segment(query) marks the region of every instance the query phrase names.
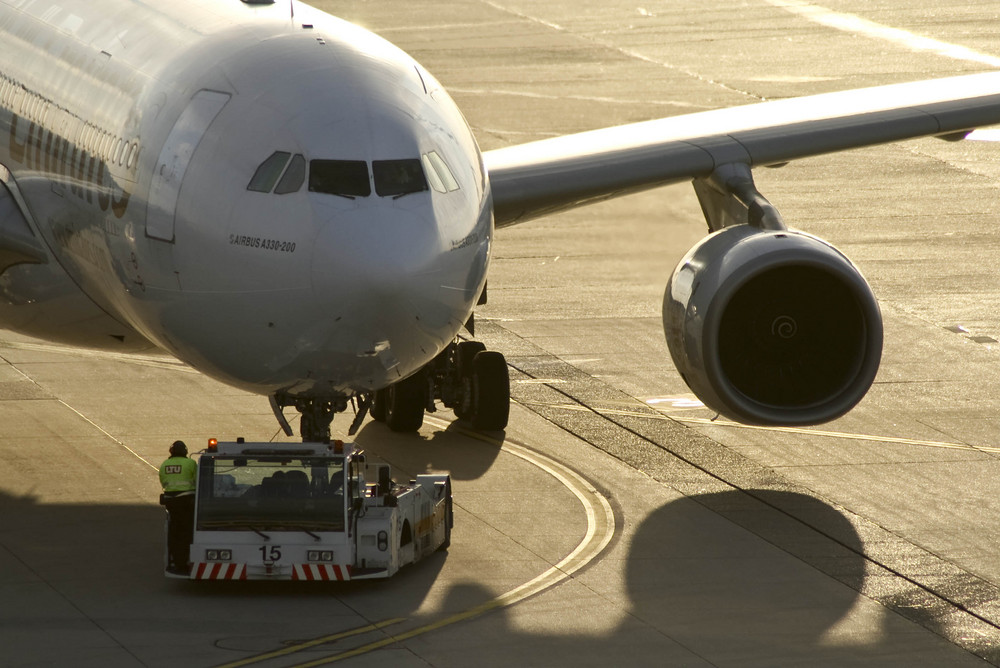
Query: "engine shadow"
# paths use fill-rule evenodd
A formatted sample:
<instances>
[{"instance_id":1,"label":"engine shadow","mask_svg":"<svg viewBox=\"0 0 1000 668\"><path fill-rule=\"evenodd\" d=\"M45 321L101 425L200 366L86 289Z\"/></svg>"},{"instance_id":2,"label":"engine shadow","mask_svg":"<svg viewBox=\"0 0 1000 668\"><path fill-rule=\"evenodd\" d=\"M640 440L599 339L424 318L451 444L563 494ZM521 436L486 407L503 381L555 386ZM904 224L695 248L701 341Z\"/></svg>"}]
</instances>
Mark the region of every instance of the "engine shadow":
<instances>
[{"instance_id":1,"label":"engine shadow","mask_svg":"<svg viewBox=\"0 0 1000 668\"><path fill-rule=\"evenodd\" d=\"M667 503L645 518L630 537L625 536L624 589L629 603L622 611L604 596L584 596L574 601L551 591L552 602L538 605L556 616L545 622L532 619L532 626L560 626L559 616L583 619L613 616L620 621L609 632L584 635L526 634L513 620L514 610L503 609L467 623L468 628L453 631L437 645L456 643L453 652L466 650L482 657L501 656L498 660L484 661L481 666L539 665L539 657L547 657L551 665L618 665L624 655L632 665L878 665L943 665L966 657L971 665L976 659L950 643L946 618L922 623L931 633L918 632L903 610L893 610L863 596L870 568L863 541L848 519L833 507L809 495L773 490L751 490L695 495ZM473 582L451 588L446 605L451 610L486 600L490 594ZM601 580L601 575L577 575L583 580Z\"/></svg>"}]
</instances>

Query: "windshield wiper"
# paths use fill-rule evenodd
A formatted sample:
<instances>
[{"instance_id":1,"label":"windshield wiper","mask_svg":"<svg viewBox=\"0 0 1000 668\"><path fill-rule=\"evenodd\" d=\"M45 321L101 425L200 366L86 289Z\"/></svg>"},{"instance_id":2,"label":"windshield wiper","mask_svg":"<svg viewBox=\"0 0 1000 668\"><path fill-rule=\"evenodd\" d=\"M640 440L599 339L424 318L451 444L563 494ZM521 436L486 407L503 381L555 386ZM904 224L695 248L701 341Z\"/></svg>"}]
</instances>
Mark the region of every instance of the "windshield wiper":
<instances>
[{"instance_id":1,"label":"windshield wiper","mask_svg":"<svg viewBox=\"0 0 1000 668\"><path fill-rule=\"evenodd\" d=\"M276 530L295 530L303 532L318 541L321 540L321 537L309 529L292 523L284 523L270 526L271 529Z\"/></svg>"},{"instance_id":2,"label":"windshield wiper","mask_svg":"<svg viewBox=\"0 0 1000 668\"><path fill-rule=\"evenodd\" d=\"M243 527L248 528L256 533L266 540L270 540L269 536L265 534L250 522L239 520L211 520L199 522L199 527L209 528L228 528Z\"/></svg>"},{"instance_id":3,"label":"windshield wiper","mask_svg":"<svg viewBox=\"0 0 1000 668\"><path fill-rule=\"evenodd\" d=\"M262 531L300 531L319 541L323 538L302 524L306 524L322 531L343 531L343 527L338 525L326 526L314 526L315 523L280 522L253 522L245 520L211 520L199 522L199 527L204 529L221 528L245 528L255 532L266 540L270 540L270 536Z\"/></svg>"}]
</instances>

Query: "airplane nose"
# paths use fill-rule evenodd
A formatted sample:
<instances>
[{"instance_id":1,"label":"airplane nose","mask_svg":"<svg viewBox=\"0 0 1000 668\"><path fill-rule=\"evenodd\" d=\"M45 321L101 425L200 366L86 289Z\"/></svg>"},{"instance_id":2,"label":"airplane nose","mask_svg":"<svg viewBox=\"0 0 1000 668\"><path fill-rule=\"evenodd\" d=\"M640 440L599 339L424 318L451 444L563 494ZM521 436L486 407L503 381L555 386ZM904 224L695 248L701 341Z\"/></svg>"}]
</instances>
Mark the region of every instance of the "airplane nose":
<instances>
[{"instance_id":1,"label":"airplane nose","mask_svg":"<svg viewBox=\"0 0 1000 668\"><path fill-rule=\"evenodd\" d=\"M388 382L415 371L414 360L427 360L450 342L464 322L472 306L464 290L451 286L456 271L461 272L442 245L434 220L422 212L387 206L338 211L323 223L313 253L313 291L320 318L330 324L333 347L354 356L362 366L375 366L374 374L383 369Z\"/></svg>"},{"instance_id":2,"label":"airplane nose","mask_svg":"<svg viewBox=\"0 0 1000 668\"><path fill-rule=\"evenodd\" d=\"M319 235L313 255L314 288L318 291L356 291L362 286L372 296L390 298L416 289L412 281L422 283L440 270L441 249L433 221L416 211L387 208L346 210L327 216Z\"/></svg>"}]
</instances>

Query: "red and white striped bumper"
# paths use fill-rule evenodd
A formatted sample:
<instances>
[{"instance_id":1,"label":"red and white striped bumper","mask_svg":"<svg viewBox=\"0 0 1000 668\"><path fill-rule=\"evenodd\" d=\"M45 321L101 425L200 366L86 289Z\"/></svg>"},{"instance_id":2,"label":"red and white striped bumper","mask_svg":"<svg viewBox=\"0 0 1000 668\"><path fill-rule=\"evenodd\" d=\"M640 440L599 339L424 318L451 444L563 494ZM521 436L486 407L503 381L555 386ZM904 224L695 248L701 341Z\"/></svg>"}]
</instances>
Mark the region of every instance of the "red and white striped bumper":
<instances>
[{"instance_id":1,"label":"red and white striped bumper","mask_svg":"<svg viewBox=\"0 0 1000 668\"><path fill-rule=\"evenodd\" d=\"M331 564L297 564L293 566L292 580L320 580L324 581L343 580L351 580L350 567Z\"/></svg>"},{"instance_id":2,"label":"red and white striped bumper","mask_svg":"<svg viewBox=\"0 0 1000 668\"><path fill-rule=\"evenodd\" d=\"M207 580L246 580L246 564L224 563L202 563L195 564L192 570L192 579Z\"/></svg>"},{"instance_id":3,"label":"red and white striped bumper","mask_svg":"<svg viewBox=\"0 0 1000 668\"><path fill-rule=\"evenodd\" d=\"M248 577L248 569L246 564L227 563L207 563L203 562L194 564L190 578L200 580L237 580L260 579L289 579L287 574L283 577L278 573L258 574L252 578ZM291 571L291 580L314 581L346 581L351 579L351 566L328 564L294 564Z\"/></svg>"}]
</instances>

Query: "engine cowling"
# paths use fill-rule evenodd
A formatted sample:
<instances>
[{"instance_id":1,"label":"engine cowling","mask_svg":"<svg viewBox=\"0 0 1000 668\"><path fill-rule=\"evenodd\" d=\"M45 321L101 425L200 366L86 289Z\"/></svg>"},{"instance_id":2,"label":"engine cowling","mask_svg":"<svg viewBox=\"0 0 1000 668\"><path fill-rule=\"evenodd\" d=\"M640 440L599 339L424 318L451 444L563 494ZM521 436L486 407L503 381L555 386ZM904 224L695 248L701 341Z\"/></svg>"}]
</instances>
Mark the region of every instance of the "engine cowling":
<instances>
[{"instance_id":1,"label":"engine cowling","mask_svg":"<svg viewBox=\"0 0 1000 668\"><path fill-rule=\"evenodd\" d=\"M664 330L674 364L694 393L709 407L730 418L749 424L780 425L811 425L835 419L853 408L869 389L875 377L881 357L883 331L880 308L867 282L853 264L831 245L815 237L794 231L763 231L743 224L723 229L705 238L682 259L667 285L663 307Z\"/></svg>"}]
</instances>

